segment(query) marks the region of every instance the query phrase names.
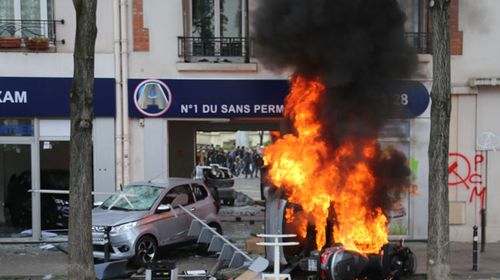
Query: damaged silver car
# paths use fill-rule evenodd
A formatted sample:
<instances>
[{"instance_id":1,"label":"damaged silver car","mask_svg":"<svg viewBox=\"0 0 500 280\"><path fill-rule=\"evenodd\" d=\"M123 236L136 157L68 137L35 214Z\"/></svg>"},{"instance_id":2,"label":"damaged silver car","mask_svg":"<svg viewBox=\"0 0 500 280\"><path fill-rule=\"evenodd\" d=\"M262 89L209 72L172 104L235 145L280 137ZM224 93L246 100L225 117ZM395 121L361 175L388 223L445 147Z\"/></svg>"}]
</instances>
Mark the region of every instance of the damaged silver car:
<instances>
[{"instance_id":1,"label":"damaged silver car","mask_svg":"<svg viewBox=\"0 0 500 280\"><path fill-rule=\"evenodd\" d=\"M105 240L105 230L109 230L110 251L109 259L132 259L137 265L142 265L151 261L157 257L159 247L188 241L191 238L187 235L192 218L177 206L182 205L221 233L221 227L217 217L216 203L208 190L203 183L194 180L178 178L167 179L133 183L124 187L121 192L113 195L106 200L98 207L93 209L92 218L93 254L95 258L104 259Z\"/></svg>"}]
</instances>

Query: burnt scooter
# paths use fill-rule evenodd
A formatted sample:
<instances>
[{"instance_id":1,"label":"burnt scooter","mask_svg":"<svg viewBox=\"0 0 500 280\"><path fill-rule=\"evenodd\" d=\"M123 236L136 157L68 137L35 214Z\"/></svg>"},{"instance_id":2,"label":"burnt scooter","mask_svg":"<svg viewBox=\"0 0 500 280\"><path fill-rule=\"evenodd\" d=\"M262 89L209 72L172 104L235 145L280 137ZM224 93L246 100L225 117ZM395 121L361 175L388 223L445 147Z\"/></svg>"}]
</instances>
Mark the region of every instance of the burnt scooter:
<instances>
[{"instance_id":1,"label":"burnt scooter","mask_svg":"<svg viewBox=\"0 0 500 280\"><path fill-rule=\"evenodd\" d=\"M416 269L416 258L411 250L401 242L398 244L388 243L383 246L380 254L369 254L365 255L358 252L347 250L341 244L337 244L319 251L313 251L309 257L304 258L299 261L299 267L304 271L310 273L309 279L328 280L352 280L356 279L385 280L395 280L401 277L412 275Z\"/></svg>"}]
</instances>

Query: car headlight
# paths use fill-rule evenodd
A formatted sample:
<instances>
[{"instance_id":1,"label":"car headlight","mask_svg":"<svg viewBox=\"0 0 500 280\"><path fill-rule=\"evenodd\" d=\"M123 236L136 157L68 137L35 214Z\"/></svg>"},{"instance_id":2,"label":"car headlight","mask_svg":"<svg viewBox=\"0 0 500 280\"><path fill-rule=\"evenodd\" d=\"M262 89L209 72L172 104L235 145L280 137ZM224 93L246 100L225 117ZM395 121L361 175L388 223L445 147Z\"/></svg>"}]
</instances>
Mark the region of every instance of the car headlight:
<instances>
[{"instance_id":1,"label":"car headlight","mask_svg":"<svg viewBox=\"0 0 500 280\"><path fill-rule=\"evenodd\" d=\"M92 229L92 231L95 232L103 232L105 231L105 227L103 226L94 226L93 224Z\"/></svg>"},{"instance_id":2,"label":"car headlight","mask_svg":"<svg viewBox=\"0 0 500 280\"><path fill-rule=\"evenodd\" d=\"M110 233L120 233L129 230L137 225L137 222L129 222L131 223L126 223L121 225L115 226L112 227Z\"/></svg>"}]
</instances>

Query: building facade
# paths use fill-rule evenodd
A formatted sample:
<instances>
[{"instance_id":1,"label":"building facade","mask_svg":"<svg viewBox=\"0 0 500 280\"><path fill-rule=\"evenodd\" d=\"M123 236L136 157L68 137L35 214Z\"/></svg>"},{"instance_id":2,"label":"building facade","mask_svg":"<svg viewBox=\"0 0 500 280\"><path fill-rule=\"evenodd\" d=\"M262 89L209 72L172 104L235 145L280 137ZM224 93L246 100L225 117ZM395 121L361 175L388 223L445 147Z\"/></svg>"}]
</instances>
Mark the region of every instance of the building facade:
<instances>
[{"instance_id":1,"label":"building facade","mask_svg":"<svg viewBox=\"0 0 500 280\"><path fill-rule=\"evenodd\" d=\"M69 93L73 72L73 52L75 28L75 14L71 1L54 1L50 0L30 1L13 0L0 2L0 60L2 66L0 72L0 238L16 238L23 237L39 239L42 230L62 229L67 228L67 207L68 195L63 193L69 188L69 148L70 130ZM115 192L115 83L115 66L113 29L113 1L101 1L97 12L99 32L96 45L95 97L94 148L94 188L97 192Z\"/></svg>"},{"instance_id":2,"label":"building facade","mask_svg":"<svg viewBox=\"0 0 500 280\"><path fill-rule=\"evenodd\" d=\"M277 74L265 69L253 55L251 27L255 5L253 0L115 0L98 2L96 56L96 72L94 140L94 189L97 201L122 184L139 180L170 176L190 176L196 160L196 132L225 131L285 131L281 121L284 99L288 91L288 73ZM54 203L64 199L52 191L69 189L65 181L69 168L69 90L72 75L75 17L71 1L53 0L32 1L31 6L19 0L9 0L0 9L0 47L4 38L19 38L20 45L0 48L0 60L4 66L0 70L0 238L26 237L38 239L43 229L64 228L64 212L54 212ZM483 193L488 217L488 241L496 241L500 225L494 200L497 178L494 169L499 167L492 144L476 146L482 132L489 132L486 143L491 143L500 131L494 120L499 66L495 64L494 44L499 40L500 32L493 27L497 20L494 13L500 4L493 0L461 1L452 1L451 13L453 104L450 163L459 162L450 177L451 235L453 240L469 240L472 225L477 223L478 204ZM398 145L408 156L419 192L403 199L404 214L393 220L391 234L413 239L427 239L428 158L427 154L430 123L429 93L432 86L432 60L428 29L428 2L423 0L399 0L400 6L407 15L406 34L408 41L418 50L419 69L407 83L413 85L398 94L409 94L411 102L401 105L426 104L418 113L390 120L379 138L382 145L392 143ZM31 38L48 38L48 47L29 48ZM482 179L481 188L474 188L479 175ZM19 234L25 229L32 229L32 233ZM485 13L482 22L473 21ZM487 192L481 192L485 186L491 186ZM15 206L24 203L21 211ZM410 88L420 88L416 94Z\"/></svg>"},{"instance_id":3,"label":"building facade","mask_svg":"<svg viewBox=\"0 0 500 280\"><path fill-rule=\"evenodd\" d=\"M500 126L497 121L499 114L497 108L500 104L500 85L497 81L500 74L500 54L494 49L500 40L500 31L496 27L500 20L497 15L500 7L500 2L491 0L471 1L464 0L453 3L451 12L458 17L451 17L452 51L455 55L451 58L452 104L452 112L450 134L449 183L450 197L450 239L461 241L470 241L472 237L472 229L474 225L481 226L481 208L486 209L486 242L498 242L500 226L499 209L495 202L499 194L498 183L500 179L497 171L500 166L500 157L497 152L499 145Z\"/></svg>"}]
</instances>

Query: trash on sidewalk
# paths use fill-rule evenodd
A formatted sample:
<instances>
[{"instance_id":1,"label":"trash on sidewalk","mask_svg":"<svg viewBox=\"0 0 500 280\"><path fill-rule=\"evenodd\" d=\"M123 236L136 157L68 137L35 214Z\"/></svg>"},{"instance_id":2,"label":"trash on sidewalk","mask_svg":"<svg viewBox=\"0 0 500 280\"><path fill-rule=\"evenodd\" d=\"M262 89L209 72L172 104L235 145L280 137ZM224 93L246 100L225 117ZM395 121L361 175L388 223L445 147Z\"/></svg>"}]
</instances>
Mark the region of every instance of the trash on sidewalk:
<instances>
[{"instance_id":1,"label":"trash on sidewalk","mask_svg":"<svg viewBox=\"0 0 500 280\"><path fill-rule=\"evenodd\" d=\"M176 263L164 260L161 260L152 262L148 265L145 271L145 280L151 280L155 279L162 280L173 280L177 279L178 269Z\"/></svg>"},{"instance_id":2,"label":"trash on sidewalk","mask_svg":"<svg viewBox=\"0 0 500 280\"><path fill-rule=\"evenodd\" d=\"M254 272L249 270L245 272L235 279L238 280L250 280L261 279L261 277L260 273Z\"/></svg>"},{"instance_id":3,"label":"trash on sidewalk","mask_svg":"<svg viewBox=\"0 0 500 280\"><path fill-rule=\"evenodd\" d=\"M252 205L254 204L254 200L247 195L241 192L235 192L234 196L235 198L234 202L234 206L243 206Z\"/></svg>"},{"instance_id":4,"label":"trash on sidewalk","mask_svg":"<svg viewBox=\"0 0 500 280\"><path fill-rule=\"evenodd\" d=\"M41 233L41 237L44 238L51 238L59 236L57 234L52 232L42 231ZM23 237L31 237L33 234L32 229L28 229L23 231L19 234Z\"/></svg>"},{"instance_id":5,"label":"trash on sidewalk","mask_svg":"<svg viewBox=\"0 0 500 280\"><path fill-rule=\"evenodd\" d=\"M188 271L184 271L184 275L199 276L205 276L209 273L205 270L186 270Z\"/></svg>"},{"instance_id":6,"label":"trash on sidewalk","mask_svg":"<svg viewBox=\"0 0 500 280\"><path fill-rule=\"evenodd\" d=\"M47 244L42 244L44 245L40 245L39 248L44 251L58 251L57 247L53 246L55 245Z\"/></svg>"},{"instance_id":7,"label":"trash on sidewalk","mask_svg":"<svg viewBox=\"0 0 500 280\"><path fill-rule=\"evenodd\" d=\"M264 242L264 239L259 237L249 237L245 242L246 251L251 254L255 254L264 255L265 253L265 249L263 246L259 246L255 244L259 242Z\"/></svg>"},{"instance_id":8,"label":"trash on sidewalk","mask_svg":"<svg viewBox=\"0 0 500 280\"><path fill-rule=\"evenodd\" d=\"M222 216L263 216L264 214L264 207L258 206L242 206L240 207L222 207L219 212L219 215Z\"/></svg>"},{"instance_id":9,"label":"trash on sidewalk","mask_svg":"<svg viewBox=\"0 0 500 280\"><path fill-rule=\"evenodd\" d=\"M127 266L128 260L124 259L126 260L120 260L98 264L94 265L95 270L96 278L100 280L117 278L119 277L123 277L127 276Z\"/></svg>"}]
</instances>

